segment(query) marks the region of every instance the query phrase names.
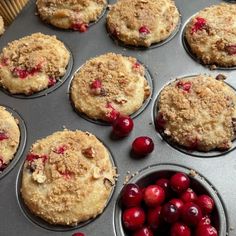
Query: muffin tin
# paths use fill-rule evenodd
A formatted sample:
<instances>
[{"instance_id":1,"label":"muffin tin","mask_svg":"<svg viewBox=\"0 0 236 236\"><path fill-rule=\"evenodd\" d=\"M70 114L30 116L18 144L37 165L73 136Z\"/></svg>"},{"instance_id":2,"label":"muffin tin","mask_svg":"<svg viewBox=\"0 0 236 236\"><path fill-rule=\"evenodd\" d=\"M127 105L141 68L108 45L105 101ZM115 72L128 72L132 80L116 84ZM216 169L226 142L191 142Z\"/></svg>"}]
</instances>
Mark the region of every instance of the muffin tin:
<instances>
[{"instance_id":1,"label":"muffin tin","mask_svg":"<svg viewBox=\"0 0 236 236\"><path fill-rule=\"evenodd\" d=\"M192 58L186 50L183 44L183 34L186 23L195 13L204 8L211 5L226 2L217 0L176 0L176 4L181 14L181 22L178 32L165 44L147 49L125 47L118 44L110 37L106 30L105 15L96 23L90 26L89 30L83 33L61 30L43 23L36 14L35 0L29 2L20 15L0 39L0 47L3 48L8 42L33 33L38 32L57 36L70 49L73 59L72 69L64 83L49 93L44 93L45 96L32 96L24 99L0 91L0 105L8 107L16 118L22 118L21 137L23 143L20 147L16 157L9 166L0 176L1 187L0 192L1 199L0 204L1 213L0 228L0 236L12 235L37 236L45 235L69 236L76 232L82 232L86 235L124 236L120 221L119 194L124 182L132 176L131 182L145 182L148 175L155 176L152 172L180 170L184 172L194 170L200 175L196 178L196 182L202 185L202 189L213 194L217 205L220 230L220 236L236 236L236 208L235 204L236 194L236 187L234 179L236 175L236 150L219 153L210 157L204 154L194 155L194 153L184 152L167 143L155 129L155 117L156 101L161 90L165 85L177 78L203 73L215 76L220 73L227 76L226 82L236 89L236 71L232 68L225 70L219 68L211 70ZM118 169L119 177L112 196L103 213L95 219L91 221L74 228L60 227L56 229L52 227L43 227L38 219L33 220L23 211L18 195L21 167L31 144L37 140L65 127L72 130L79 129L93 133L108 147ZM74 111L69 97L70 82L73 75L89 58L103 54L108 52L113 52L135 57L145 65L150 74L153 90L151 99L143 111L134 117L134 129L128 137L117 140L112 139L111 127L102 123L92 122ZM137 136L145 135L151 137L155 144L155 150L148 156L141 159L135 159L130 153L132 142ZM116 1L111 0L110 5Z\"/></svg>"}]
</instances>

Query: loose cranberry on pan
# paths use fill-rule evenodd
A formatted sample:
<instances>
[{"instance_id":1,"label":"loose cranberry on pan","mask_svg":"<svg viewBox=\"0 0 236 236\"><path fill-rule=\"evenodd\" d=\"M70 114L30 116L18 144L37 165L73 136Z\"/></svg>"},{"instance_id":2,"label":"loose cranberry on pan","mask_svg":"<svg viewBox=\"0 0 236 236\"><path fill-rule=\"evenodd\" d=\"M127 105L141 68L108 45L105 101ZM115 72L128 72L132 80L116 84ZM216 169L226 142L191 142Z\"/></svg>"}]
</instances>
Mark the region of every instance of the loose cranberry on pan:
<instances>
[{"instance_id":1,"label":"loose cranberry on pan","mask_svg":"<svg viewBox=\"0 0 236 236\"><path fill-rule=\"evenodd\" d=\"M113 123L112 125L113 129L113 133L118 137L124 137L128 135L132 131L133 127L134 123L133 125L133 120L128 116L119 116Z\"/></svg>"},{"instance_id":2,"label":"loose cranberry on pan","mask_svg":"<svg viewBox=\"0 0 236 236\"><path fill-rule=\"evenodd\" d=\"M145 213L143 209L139 207L135 207L131 208L124 210L122 218L123 223L124 227L128 230L136 230L140 228L141 228L145 221Z\"/></svg>"},{"instance_id":3,"label":"loose cranberry on pan","mask_svg":"<svg viewBox=\"0 0 236 236\"><path fill-rule=\"evenodd\" d=\"M144 156L150 153L154 150L154 144L151 138L150 138L146 136L141 136L137 138L133 141L132 145L132 149L133 153L139 156Z\"/></svg>"},{"instance_id":4,"label":"loose cranberry on pan","mask_svg":"<svg viewBox=\"0 0 236 236\"><path fill-rule=\"evenodd\" d=\"M121 193L121 197L122 205L128 208L130 207L139 206L143 198L143 194L141 189L140 189L138 185L131 183L124 186Z\"/></svg>"}]
</instances>

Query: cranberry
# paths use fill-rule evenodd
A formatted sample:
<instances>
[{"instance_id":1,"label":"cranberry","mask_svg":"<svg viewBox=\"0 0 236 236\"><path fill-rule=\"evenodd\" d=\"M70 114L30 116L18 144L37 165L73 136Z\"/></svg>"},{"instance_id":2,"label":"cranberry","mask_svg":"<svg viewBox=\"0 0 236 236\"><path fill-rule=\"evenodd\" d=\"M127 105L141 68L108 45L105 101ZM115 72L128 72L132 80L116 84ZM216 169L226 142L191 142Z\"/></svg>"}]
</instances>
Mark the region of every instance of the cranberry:
<instances>
[{"instance_id":1,"label":"cranberry","mask_svg":"<svg viewBox=\"0 0 236 236\"><path fill-rule=\"evenodd\" d=\"M200 207L194 203L192 202L188 202L182 207L181 212L181 216L183 221L188 225L197 225L200 221L202 218L202 212Z\"/></svg>"},{"instance_id":2,"label":"cranberry","mask_svg":"<svg viewBox=\"0 0 236 236\"><path fill-rule=\"evenodd\" d=\"M200 17L196 17L196 21L193 26L191 32L192 34L198 31L203 29L206 24L206 20L205 19Z\"/></svg>"},{"instance_id":3,"label":"cranberry","mask_svg":"<svg viewBox=\"0 0 236 236\"><path fill-rule=\"evenodd\" d=\"M4 58L4 57L0 59L1 60L0 65L3 66L8 66L9 64L9 59L8 58Z\"/></svg>"},{"instance_id":4,"label":"cranberry","mask_svg":"<svg viewBox=\"0 0 236 236\"><path fill-rule=\"evenodd\" d=\"M158 129L164 129L164 128L166 124L166 120L164 118L162 113L160 113L162 112L158 113L156 120L156 125Z\"/></svg>"},{"instance_id":5,"label":"cranberry","mask_svg":"<svg viewBox=\"0 0 236 236\"><path fill-rule=\"evenodd\" d=\"M123 205L128 208L140 205L143 196L142 191L139 187L138 185L131 183L126 185L125 185L122 190L121 195L121 200Z\"/></svg>"},{"instance_id":6,"label":"cranberry","mask_svg":"<svg viewBox=\"0 0 236 236\"><path fill-rule=\"evenodd\" d=\"M76 233L75 233L71 236L85 236L85 234L80 232Z\"/></svg>"},{"instance_id":7,"label":"cranberry","mask_svg":"<svg viewBox=\"0 0 236 236\"><path fill-rule=\"evenodd\" d=\"M171 203L174 205L180 210L184 204L182 200L175 198L173 199L171 199L170 202Z\"/></svg>"},{"instance_id":8,"label":"cranberry","mask_svg":"<svg viewBox=\"0 0 236 236\"><path fill-rule=\"evenodd\" d=\"M194 235L199 236L218 236L217 230L212 226L210 225L202 225L198 226L196 230L196 234Z\"/></svg>"},{"instance_id":9,"label":"cranberry","mask_svg":"<svg viewBox=\"0 0 236 236\"><path fill-rule=\"evenodd\" d=\"M169 202L165 204L162 208L161 214L163 218L167 223L171 223L171 224L175 222L179 219L180 213L179 209L173 204Z\"/></svg>"},{"instance_id":10,"label":"cranberry","mask_svg":"<svg viewBox=\"0 0 236 236\"><path fill-rule=\"evenodd\" d=\"M7 166L3 161L3 159L0 155L0 171L3 171Z\"/></svg>"},{"instance_id":11,"label":"cranberry","mask_svg":"<svg viewBox=\"0 0 236 236\"><path fill-rule=\"evenodd\" d=\"M199 146L200 142L200 141L196 136L195 138L189 139L189 143L187 148L191 151L192 150L197 150Z\"/></svg>"},{"instance_id":12,"label":"cranberry","mask_svg":"<svg viewBox=\"0 0 236 236\"><path fill-rule=\"evenodd\" d=\"M147 214L147 221L148 227L149 225L151 229L155 230L159 227L161 215L161 206L158 206L154 208L149 208Z\"/></svg>"},{"instance_id":13,"label":"cranberry","mask_svg":"<svg viewBox=\"0 0 236 236\"><path fill-rule=\"evenodd\" d=\"M212 211L214 207L214 202L212 198L210 196L206 195L200 195L198 198L197 202L196 202L200 207L203 213L206 214L210 214Z\"/></svg>"},{"instance_id":14,"label":"cranberry","mask_svg":"<svg viewBox=\"0 0 236 236\"><path fill-rule=\"evenodd\" d=\"M228 45L230 46L226 46L225 49L229 55L235 55L236 53L236 45Z\"/></svg>"},{"instance_id":15,"label":"cranberry","mask_svg":"<svg viewBox=\"0 0 236 236\"><path fill-rule=\"evenodd\" d=\"M129 230L136 230L142 227L142 226L145 221L145 214L142 208L137 207L133 207L133 208L126 209L123 213L122 219L123 221L124 227Z\"/></svg>"},{"instance_id":16,"label":"cranberry","mask_svg":"<svg viewBox=\"0 0 236 236\"><path fill-rule=\"evenodd\" d=\"M153 232L147 227L144 227L134 233L133 236L153 236Z\"/></svg>"},{"instance_id":17,"label":"cranberry","mask_svg":"<svg viewBox=\"0 0 236 236\"><path fill-rule=\"evenodd\" d=\"M151 33L150 32L150 31L147 26L141 26L139 29L139 33L143 36L145 36Z\"/></svg>"},{"instance_id":18,"label":"cranberry","mask_svg":"<svg viewBox=\"0 0 236 236\"><path fill-rule=\"evenodd\" d=\"M49 77L48 80L48 86L50 87L56 84L57 80L53 77Z\"/></svg>"},{"instance_id":19,"label":"cranberry","mask_svg":"<svg viewBox=\"0 0 236 236\"><path fill-rule=\"evenodd\" d=\"M84 23L74 23L73 25L72 23L72 27L71 25L72 29L73 29L80 32L86 32L88 29L88 24Z\"/></svg>"},{"instance_id":20,"label":"cranberry","mask_svg":"<svg viewBox=\"0 0 236 236\"><path fill-rule=\"evenodd\" d=\"M138 69L140 68L141 64L139 62L135 62L132 67L132 68L137 70Z\"/></svg>"},{"instance_id":21,"label":"cranberry","mask_svg":"<svg viewBox=\"0 0 236 236\"><path fill-rule=\"evenodd\" d=\"M155 206L159 205L163 203L165 199L165 193L163 189L160 186L156 185L150 185L145 189L144 196L144 202L145 202L147 206Z\"/></svg>"},{"instance_id":22,"label":"cranberry","mask_svg":"<svg viewBox=\"0 0 236 236\"><path fill-rule=\"evenodd\" d=\"M107 114L106 112L106 117L108 122L113 122L119 117L120 113L114 108L110 102L108 102L106 106L106 108L110 109L109 110Z\"/></svg>"},{"instance_id":23,"label":"cranberry","mask_svg":"<svg viewBox=\"0 0 236 236\"><path fill-rule=\"evenodd\" d=\"M156 181L156 185L160 186L165 191L165 195L167 199L168 198L171 196L170 181L168 179L162 178L160 179L159 179Z\"/></svg>"},{"instance_id":24,"label":"cranberry","mask_svg":"<svg viewBox=\"0 0 236 236\"><path fill-rule=\"evenodd\" d=\"M42 158L41 159L43 160L43 164L44 163L47 161L48 157L47 155L41 155L30 153L29 153L26 158L26 160L30 163L32 163L34 160Z\"/></svg>"},{"instance_id":25,"label":"cranberry","mask_svg":"<svg viewBox=\"0 0 236 236\"><path fill-rule=\"evenodd\" d=\"M171 177L170 182L171 187L175 192L179 193L183 192L188 189L190 184L190 180L188 176L186 174L182 173L179 173L181 172L175 174Z\"/></svg>"},{"instance_id":26,"label":"cranberry","mask_svg":"<svg viewBox=\"0 0 236 236\"><path fill-rule=\"evenodd\" d=\"M14 68L13 71L14 74L21 79L26 79L24 78L28 77L29 73L27 70L18 68Z\"/></svg>"},{"instance_id":27,"label":"cranberry","mask_svg":"<svg viewBox=\"0 0 236 236\"><path fill-rule=\"evenodd\" d=\"M191 82L188 82L178 81L176 85L176 86L184 91L188 92L189 94L192 85Z\"/></svg>"},{"instance_id":28,"label":"cranberry","mask_svg":"<svg viewBox=\"0 0 236 236\"><path fill-rule=\"evenodd\" d=\"M207 216L202 217L202 218L198 224L198 226L203 225L210 225L211 223L211 218L210 220L209 216L205 215Z\"/></svg>"},{"instance_id":29,"label":"cranberry","mask_svg":"<svg viewBox=\"0 0 236 236\"><path fill-rule=\"evenodd\" d=\"M4 140L9 138L7 134L4 132L0 131L0 141Z\"/></svg>"},{"instance_id":30,"label":"cranberry","mask_svg":"<svg viewBox=\"0 0 236 236\"><path fill-rule=\"evenodd\" d=\"M181 199L184 203L191 202L195 202L197 200L197 196L195 192L190 188L189 188L184 192L182 193L180 199L181 197Z\"/></svg>"},{"instance_id":31,"label":"cranberry","mask_svg":"<svg viewBox=\"0 0 236 236\"><path fill-rule=\"evenodd\" d=\"M60 146L53 150L54 153L59 154L64 154L65 150L66 152L67 146L65 145L61 145L63 146Z\"/></svg>"},{"instance_id":32,"label":"cranberry","mask_svg":"<svg viewBox=\"0 0 236 236\"><path fill-rule=\"evenodd\" d=\"M178 223L173 224L171 227L171 236L191 236L191 233L190 228L186 225L182 223L176 222Z\"/></svg>"},{"instance_id":33,"label":"cranberry","mask_svg":"<svg viewBox=\"0 0 236 236\"><path fill-rule=\"evenodd\" d=\"M146 155L150 153L154 150L154 144L151 138L150 138L146 136L141 136L137 138L133 141L132 146L132 151L136 154L140 156L142 156Z\"/></svg>"},{"instance_id":34,"label":"cranberry","mask_svg":"<svg viewBox=\"0 0 236 236\"><path fill-rule=\"evenodd\" d=\"M133 120L128 116L119 116L113 123L113 133L118 137L124 137L126 136L132 131L133 127Z\"/></svg>"}]
</instances>

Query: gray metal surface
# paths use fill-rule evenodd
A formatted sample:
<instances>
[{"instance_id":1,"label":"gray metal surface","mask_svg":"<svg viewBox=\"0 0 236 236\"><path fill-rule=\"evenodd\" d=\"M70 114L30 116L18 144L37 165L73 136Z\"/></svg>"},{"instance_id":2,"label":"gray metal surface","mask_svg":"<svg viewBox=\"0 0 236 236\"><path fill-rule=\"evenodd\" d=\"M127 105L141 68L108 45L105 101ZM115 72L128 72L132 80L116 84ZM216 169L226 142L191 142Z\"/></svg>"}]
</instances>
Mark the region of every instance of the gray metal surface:
<instances>
[{"instance_id":1,"label":"gray metal surface","mask_svg":"<svg viewBox=\"0 0 236 236\"><path fill-rule=\"evenodd\" d=\"M155 100L163 86L177 77L202 73L214 75L223 73L229 78L225 81L236 89L236 70L217 70L211 71L191 58L184 48L182 41L182 32L186 23L191 16L203 8L224 1L214 0L175 0L181 14L181 24L178 33L169 41L161 46L146 50L127 48L118 45L108 36L105 25L105 15L85 33L60 30L45 24L35 15L35 5L33 0L28 4L20 15L0 39L0 49L10 41L35 32L41 32L46 34L55 35L66 44L72 53L74 62L72 72L64 83L58 88L45 96L29 99L16 98L0 91L0 105L8 106L19 114L23 120L27 129L26 146L23 153L16 164L9 173L0 179L0 236L36 236L71 235L75 232L81 231L88 236L111 236L115 235L114 215L117 198L128 171L134 173L148 166L163 163L177 164L197 171L214 186L221 198L225 209L229 236L236 236L236 186L235 182L236 176L236 151L222 153L216 157L197 157L191 154L181 152L164 141L155 129L153 111L155 104ZM46 229L32 222L24 213L18 200L18 178L21 166L30 147L33 142L54 132L63 129L63 127L73 130L77 129L86 130L93 133L108 146L118 168L119 178L112 198L104 212L97 218L91 222L77 229L62 231L55 231ZM151 101L141 114L134 118L135 128L129 137L119 140L113 140L110 135L111 127L97 124L85 119L77 114L71 105L68 93L72 74L88 59L109 52L113 52L133 56L146 65L152 78L153 86L153 93ZM146 158L136 159L130 157L130 147L134 138L141 135L148 135L154 140L155 146L154 152Z\"/></svg>"}]
</instances>

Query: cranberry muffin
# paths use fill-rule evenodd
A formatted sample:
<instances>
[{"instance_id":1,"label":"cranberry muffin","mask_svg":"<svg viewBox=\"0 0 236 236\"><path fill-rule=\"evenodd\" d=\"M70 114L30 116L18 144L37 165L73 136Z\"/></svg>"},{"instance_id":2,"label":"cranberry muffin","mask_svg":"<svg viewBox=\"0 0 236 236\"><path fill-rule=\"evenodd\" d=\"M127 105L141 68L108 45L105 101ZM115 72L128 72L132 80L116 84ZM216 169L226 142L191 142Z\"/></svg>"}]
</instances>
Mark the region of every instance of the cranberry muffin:
<instances>
[{"instance_id":1,"label":"cranberry muffin","mask_svg":"<svg viewBox=\"0 0 236 236\"><path fill-rule=\"evenodd\" d=\"M227 4L223 3L225 4L214 5L206 8L197 13L190 21L187 25L185 33L185 37L188 44L192 53L206 65L211 65L225 67L229 67L236 66L236 4Z\"/></svg>"},{"instance_id":2,"label":"cranberry muffin","mask_svg":"<svg viewBox=\"0 0 236 236\"><path fill-rule=\"evenodd\" d=\"M77 110L92 119L112 122L117 118L119 114L126 115L131 115L141 107L143 103L150 95L150 88L144 76L145 74L145 69L134 57L126 57L119 54L112 53L108 53L103 55L93 58L86 62L78 72L74 76L71 87L71 98L76 110Z\"/></svg>"},{"instance_id":3,"label":"cranberry muffin","mask_svg":"<svg viewBox=\"0 0 236 236\"><path fill-rule=\"evenodd\" d=\"M83 32L87 30L89 23L97 20L102 13L107 4L107 0L38 0L36 2L39 14L42 19L43 20L59 28L66 29L70 29L77 30Z\"/></svg>"},{"instance_id":4,"label":"cranberry muffin","mask_svg":"<svg viewBox=\"0 0 236 236\"><path fill-rule=\"evenodd\" d=\"M78 130L74 131L64 130L53 134L34 143L31 148L27 156L23 167L23 171L21 187L21 194L25 203L32 213L40 217L51 224L64 225L76 225L87 220L94 218L102 212L107 203L112 191L112 187L115 183L116 171L112 165L108 151L102 143L93 135L87 132L83 132Z\"/></svg>"},{"instance_id":5,"label":"cranberry muffin","mask_svg":"<svg viewBox=\"0 0 236 236\"><path fill-rule=\"evenodd\" d=\"M54 85L65 73L71 55L62 42L55 38L57 36L51 36L40 33L36 33L14 41L8 44L2 51L0 55L0 85L11 93L14 94L21 94L30 95Z\"/></svg>"},{"instance_id":6,"label":"cranberry muffin","mask_svg":"<svg viewBox=\"0 0 236 236\"><path fill-rule=\"evenodd\" d=\"M12 159L13 159L19 145L20 139L20 131L18 125L18 120L13 117L4 107L0 106L0 173L5 169Z\"/></svg>"},{"instance_id":7,"label":"cranberry muffin","mask_svg":"<svg viewBox=\"0 0 236 236\"><path fill-rule=\"evenodd\" d=\"M139 46L149 47L151 44L160 42L168 38L173 32L176 28L179 21L179 14L178 10L175 5L174 1L170 0L120 0L110 7L110 11L107 16L107 26L108 30L112 35L120 40L125 44Z\"/></svg>"},{"instance_id":8,"label":"cranberry muffin","mask_svg":"<svg viewBox=\"0 0 236 236\"><path fill-rule=\"evenodd\" d=\"M210 76L203 75L196 76L178 79L165 87L160 94L158 104L158 111L156 123L157 127L168 137L174 142L191 150L208 151L216 149L223 150L227 150L232 146L232 142L235 138L236 126L236 95L234 90L224 82L215 79Z\"/></svg>"}]
</instances>

